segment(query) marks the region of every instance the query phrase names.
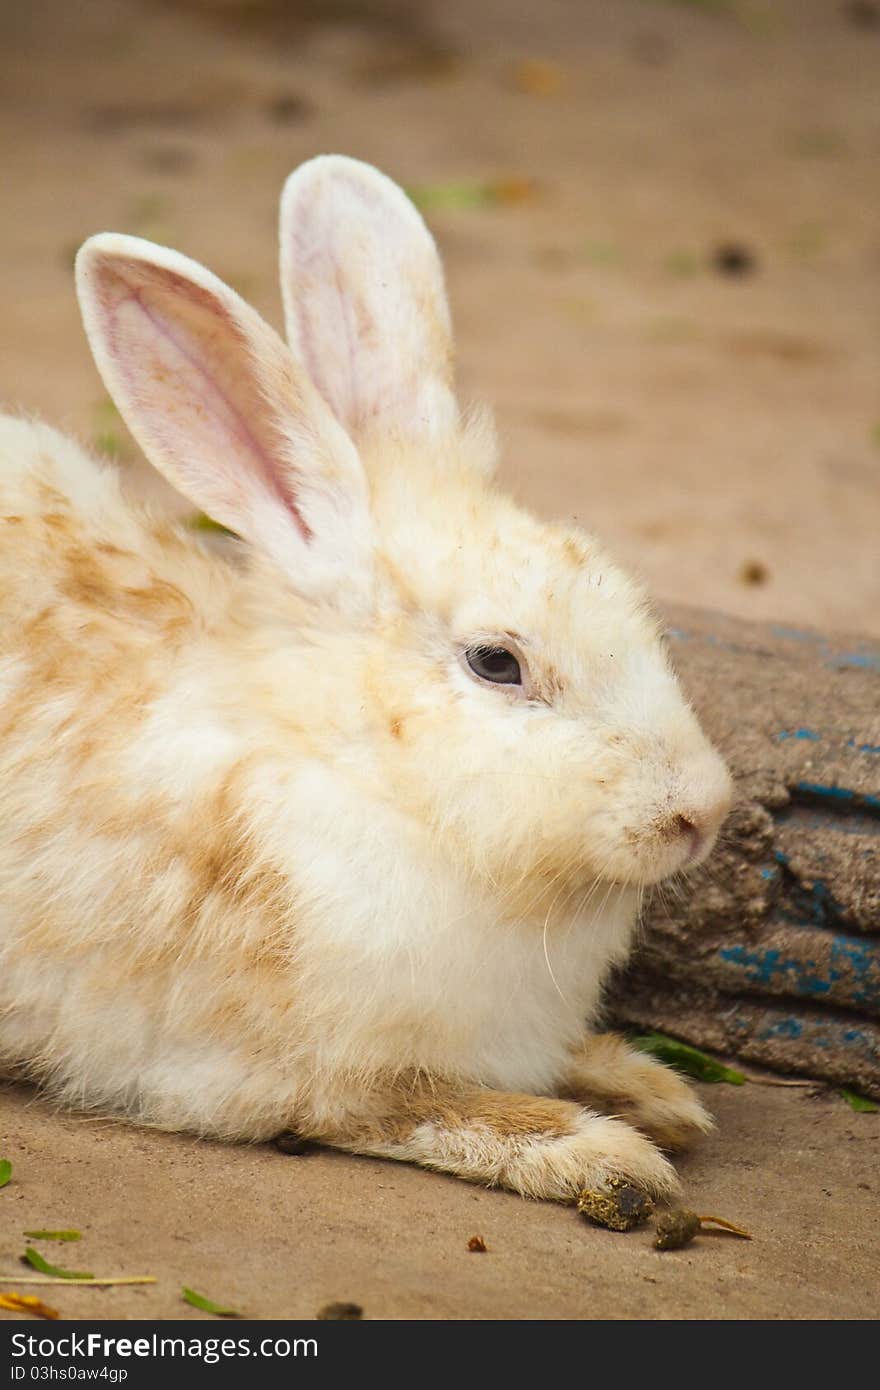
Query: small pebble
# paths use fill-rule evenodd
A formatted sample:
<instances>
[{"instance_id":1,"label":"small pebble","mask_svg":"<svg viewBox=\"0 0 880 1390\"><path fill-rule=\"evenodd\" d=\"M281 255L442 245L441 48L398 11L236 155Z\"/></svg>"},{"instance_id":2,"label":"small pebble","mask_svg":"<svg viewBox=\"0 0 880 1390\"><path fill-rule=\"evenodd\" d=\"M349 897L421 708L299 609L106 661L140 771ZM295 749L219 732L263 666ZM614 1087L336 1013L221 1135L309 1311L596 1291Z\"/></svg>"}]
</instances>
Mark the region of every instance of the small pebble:
<instances>
[{"instance_id":1,"label":"small pebble","mask_svg":"<svg viewBox=\"0 0 880 1390\"><path fill-rule=\"evenodd\" d=\"M317 1320L360 1320L363 1316L363 1310L362 1306L352 1302L334 1302L323 1306L317 1314Z\"/></svg>"},{"instance_id":2,"label":"small pebble","mask_svg":"<svg viewBox=\"0 0 880 1390\"><path fill-rule=\"evenodd\" d=\"M476 1253L485 1253L488 1248L484 1238L480 1235L474 1235L468 1240L467 1247L468 1251Z\"/></svg>"},{"instance_id":3,"label":"small pebble","mask_svg":"<svg viewBox=\"0 0 880 1390\"><path fill-rule=\"evenodd\" d=\"M766 584L770 578L768 568L762 561L753 559L743 562L739 572L739 578L742 583L749 586L760 586Z\"/></svg>"},{"instance_id":4,"label":"small pebble","mask_svg":"<svg viewBox=\"0 0 880 1390\"><path fill-rule=\"evenodd\" d=\"M266 115L271 122L278 125L292 125L306 120L312 115L313 109L310 103L304 98L294 93L282 93L267 101L264 108Z\"/></svg>"},{"instance_id":5,"label":"small pebble","mask_svg":"<svg viewBox=\"0 0 880 1390\"><path fill-rule=\"evenodd\" d=\"M712 267L722 274L738 277L754 273L757 268L757 258L750 249L741 244L731 243L720 245L714 249L711 255Z\"/></svg>"}]
</instances>

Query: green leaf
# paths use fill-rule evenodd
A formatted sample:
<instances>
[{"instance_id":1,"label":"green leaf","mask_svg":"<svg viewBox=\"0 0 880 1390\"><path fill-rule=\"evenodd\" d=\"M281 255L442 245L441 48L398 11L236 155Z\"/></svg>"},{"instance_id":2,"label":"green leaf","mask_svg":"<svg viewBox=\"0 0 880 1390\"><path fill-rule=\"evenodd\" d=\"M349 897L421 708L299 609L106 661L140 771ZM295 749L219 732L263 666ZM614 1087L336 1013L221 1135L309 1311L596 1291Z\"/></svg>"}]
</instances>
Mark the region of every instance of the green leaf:
<instances>
[{"instance_id":1,"label":"green leaf","mask_svg":"<svg viewBox=\"0 0 880 1390\"><path fill-rule=\"evenodd\" d=\"M650 1032L629 1039L636 1049L650 1054L687 1075L706 1082L724 1082L734 1085L743 1085L747 1079L743 1073L727 1067L698 1049L659 1032Z\"/></svg>"},{"instance_id":2,"label":"green leaf","mask_svg":"<svg viewBox=\"0 0 880 1390\"><path fill-rule=\"evenodd\" d=\"M199 1309L221 1317L241 1317L241 1313L231 1308L220 1305L201 1295L191 1289L184 1287L182 1293L184 1300L191 1305Z\"/></svg>"},{"instance_id":3,"label":"green leaf","mask_svg":"<svg viewBox=\"0 0 880 1390\"><path fill-rule=\"evenodd\" d=\"M489 183L473 181L462 181L443 184L412 186L406 190L412 202L421 209L432 209L436 207L459 208L469 208L485 206L493 201Z\"/></svg>"},{"instance_id":4,"label":"green leaf","mask_svg":"<svg viewBox=\"0 0 880 1390\"><path fill-rule=\"evenodd\" d=\"M0 1159L0 1188L5 1187L10 1180L12 1173L12 1165L10 1161L6 1159Z\"/></svg>"},{"instance_id":5,"label":"green leaf","mask_svg":"<svg viewBox=\"0 0 880 1390\"><path fill-rule=\"evenodd\" d=\"M86 1272L68 1271L52 1265L48 1262L34 1249L29 1247L21 1258L23 1262L27 1263L40 1272L49 1276L61 1279L72 1280L90 1279L94 1277L92 1273Z\"/></svg>"},{"instance_id":6,"label":"green leaf","mask_svg":"<svg viewBox=\"0 0 880 1390\"><path fill-rule=\"evenodd\" d=\"M848 1088L840 1088L840 1094L846 1101L854 1112L871 1113L880 1111L880 1106L872 1100Z\"/></svg>"},{"instance_id":7,"label":"green leaf","mask_svg":"<svg viewBox=\"0 0 880 1390\"><path fill-rule=\"evenodd\" d=\"M216 532L237 538L235 532L215 520L204 513L197 513L189 519L188 523L192 529L200 531Z\"/></svg>"},{"instance_id":8,"label":"green leaf","mask_svg":"<svg viewBox=\"0 0 880 1390\"><path fill-rule=\"evenodd\" d=\"M65 1242L71 1242L81 1240L81 1233L76 1230L51 1230L41 1229L24 1231L24 1235L32 1239L51 1240Z\"/></svg>"},{"instance_id":9,"label":"green leaf","mask_svg":"<svg viewBox=\"0 0 880 1390\"><path fill-rule=\"evenodd\" d=\"M423 211L438 208L467 209L520 203L533 200L535 193L535 184L531 178L513 175L482 180L470 180L441 184L411 186L406 191L412 202Z\"/></svg>"}]
</instances>

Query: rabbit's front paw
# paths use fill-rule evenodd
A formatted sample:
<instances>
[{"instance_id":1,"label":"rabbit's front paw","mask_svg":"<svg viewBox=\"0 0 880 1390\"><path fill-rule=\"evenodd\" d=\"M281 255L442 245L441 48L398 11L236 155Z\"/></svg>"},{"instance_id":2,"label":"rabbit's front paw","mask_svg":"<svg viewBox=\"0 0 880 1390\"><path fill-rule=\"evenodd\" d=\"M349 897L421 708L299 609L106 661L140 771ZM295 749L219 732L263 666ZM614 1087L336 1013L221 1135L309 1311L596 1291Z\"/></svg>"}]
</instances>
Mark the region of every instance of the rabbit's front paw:
<instances>
[{"instance_id":1,"label":"rabbit's front paw","mask_svg":"<svg viewBox=\"0 0 880 1390\"><path fill-rule=\"evenodd\" d=\"M575 1059L563 1093L585 1104L594 1104L635 1126L665 1148L683 1148L713 1128L713 1121L689 1083L667 1066L629 1046L623 1039L611 1033L589 1037Z\"/></svg>"},{"instance_id":2,"label":"rabbit's front paw","mask_svg":"<svg viewBox=\"0 0 880 1390\"><path fill-rule=\"evenodd\" d=\"M318 1136L332 1144L359 1152L412 1162L487 1185L505 1187L526 1196L573 1203L585 1188L602 1189L621 1179L659 1198L675 1192L679 1182L670 1163L648 1138L621 1120L599 1115L567 1100L453 1085L443 1080L421 1077L392 1093L377 1097L372 1119L361 1113L357 1121Z\"/></svg>"},{"instance_id":3,"label":"rabbit's front paw","mask_svg":"<svg viewBox=\"0 0 880 1390\"><path fill-rule=\"evenodd\" d=\"M616 1181L624 1181L656 1197L665 1197L675 1193L679 1184L674 1169L651 1141L624 1122L582 1111L573 1133L556 1138L532 1138L517 1145L505 1167L502 1183L525 1195L573 1202L585 1188L604 1190Z\"/></svg>"}]
</instances>

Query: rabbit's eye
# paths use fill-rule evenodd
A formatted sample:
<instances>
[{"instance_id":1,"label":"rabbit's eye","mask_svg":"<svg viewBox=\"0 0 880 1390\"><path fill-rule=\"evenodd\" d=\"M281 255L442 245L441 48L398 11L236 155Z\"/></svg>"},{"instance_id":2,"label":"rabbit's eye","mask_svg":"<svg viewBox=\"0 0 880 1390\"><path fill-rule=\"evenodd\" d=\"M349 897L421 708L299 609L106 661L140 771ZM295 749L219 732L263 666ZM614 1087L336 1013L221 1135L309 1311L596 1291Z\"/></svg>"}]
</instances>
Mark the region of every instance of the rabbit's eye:
<instances>
[{"instance_id":1,"label":"rabbit's eye","mask_svg":"<svg viewBox=\"0 0 880 1390\"><path fill-rule=\"evenodd\" d=\"M465 658L470 669L481 679L497 684L522 685L522 676L519 661L513 653L502 647L475 646L465 651Z\"/></svg>"}]
</instances>

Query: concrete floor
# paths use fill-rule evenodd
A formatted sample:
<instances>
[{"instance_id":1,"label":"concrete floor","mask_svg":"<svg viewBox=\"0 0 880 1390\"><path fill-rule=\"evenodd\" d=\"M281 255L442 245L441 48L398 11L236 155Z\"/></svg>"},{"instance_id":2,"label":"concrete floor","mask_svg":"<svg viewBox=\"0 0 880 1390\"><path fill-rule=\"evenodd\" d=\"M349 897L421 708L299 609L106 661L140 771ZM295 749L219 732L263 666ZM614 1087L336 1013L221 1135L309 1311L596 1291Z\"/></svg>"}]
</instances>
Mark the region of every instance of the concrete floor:
<instances>
[{"instance_id":1,"label":"concrete floor","mask_svg":"<svg viewBox=\"0 0 880 1390\"><path fill-rule=\"evenodd\" d=\"M496 404L511 485L542 512L579 517L668 600L696 601L742 615L880 633L880 366L876 76L880 29L854 26L843 7L816 0L721 5L716 13L661 0L378 3L369 22L314 22L321 7L240 0L139 3L134 0L39 0L0 9L2 224L0 228L0 387L7 406L37 412L94 440L115 433L127 468L140 464L110 417L80 329L71 280L72 251L91 232L112 227L170 243L210 265L278 324L275 207L283 176L304 157L334 149L372 160L411 188L500 179L521 200L427 210L448 265L464 395ZM836 1095L750 1086L710 1090L720 1128L683 1167L688 1202L750 1226L753 1244L708 1237L684 1253L657 1255L644 1232L620 1236L585 1227L575 1214L400 1167L324 1153L296 1159L56 1115L21 1087L0 1092L0 1152L14 1161L15 1179L0 1195L0 1273L14 1271L27 1227L77 1226L86 1238L56 1258L104 1274L156 1274L158 1285L103 1292L64 1285L50 1294L66 1317L200 1317L178 1298L185 1283L258 1317L311 1316L326 1299L356 1299L372 1318L875 1317L880 1301L877 1204L880 1115L854 1115ZM730 243L748 250L753 272L731 276L713 268L712 255ZM480 1232L490 1252L469 1255L466 1239Z\"/></svg>"},{"instance_id":2,"label":"concrete floor","mask_svg":"<svg viewBox=\"0 0 880 1390\"><path fill-rule=\"evenodd\" d=\"M587 1225L572 1208L532 1202L401 1165L322 1151L290 1158L269 1147L239 1148L54 1114L21 1087L0 1094L0 1132L15 1178L0 1194L0 1275L16 1272L26 1229L76 1227L84 1233L81 1243L39 1247L55 1263L101 1275L155 1275L157 1285L103 1290L59 1283L39 1294L69 1318L196 1318L205 1316L181 1301L183 1285L256 1318L312 1318L326 1301L357 1301L369 1319L759 1319L875 1318L880 1306L880 1115L854 1114L838 1096L760 1085L699 1087L718 1120L718 1131L681 1165L686 1206L745 1225L753 1241L708 1234L681 1252L656 1252L649 1227L620 1235ZM470 1253L466 1244L474 1233L485 1237L487 1254Z\"/></svg>"}]
</instances>

